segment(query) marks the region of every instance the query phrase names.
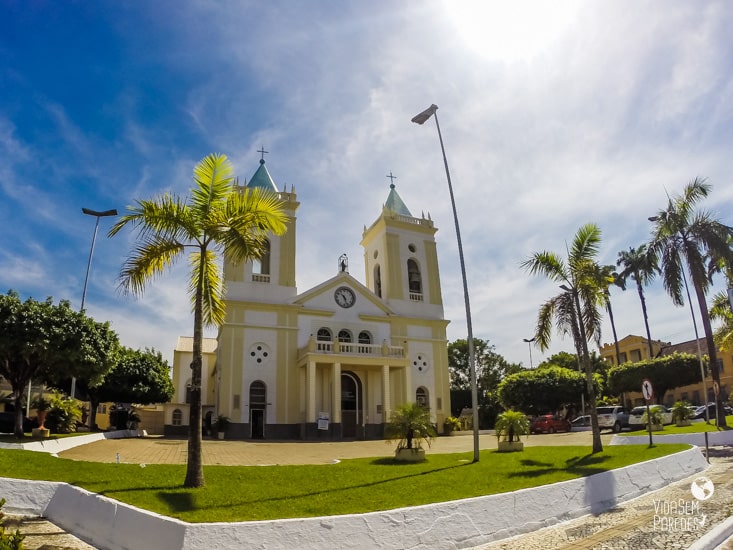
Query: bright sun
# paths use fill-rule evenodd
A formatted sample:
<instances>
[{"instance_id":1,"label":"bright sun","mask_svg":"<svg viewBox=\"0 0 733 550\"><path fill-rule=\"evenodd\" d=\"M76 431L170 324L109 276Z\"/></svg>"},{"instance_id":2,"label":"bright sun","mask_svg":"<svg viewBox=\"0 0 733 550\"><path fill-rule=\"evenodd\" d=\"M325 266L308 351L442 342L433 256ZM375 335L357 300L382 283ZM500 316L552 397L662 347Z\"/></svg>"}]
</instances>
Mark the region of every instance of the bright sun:
<instances>
[{"instance_id":1,"label":"bright sun","mask_svg":"<svg viewBox=\"0 0 733 550\"><path fill-rule=\"evenodd\" d=\"M505 61L516 61L533 57L548 47L573 24L580 2L576 0L507 0L503 1L481 0L446 0L444 7L460 36L467 46L488 58Z\"/></svg>"}]
</instances>

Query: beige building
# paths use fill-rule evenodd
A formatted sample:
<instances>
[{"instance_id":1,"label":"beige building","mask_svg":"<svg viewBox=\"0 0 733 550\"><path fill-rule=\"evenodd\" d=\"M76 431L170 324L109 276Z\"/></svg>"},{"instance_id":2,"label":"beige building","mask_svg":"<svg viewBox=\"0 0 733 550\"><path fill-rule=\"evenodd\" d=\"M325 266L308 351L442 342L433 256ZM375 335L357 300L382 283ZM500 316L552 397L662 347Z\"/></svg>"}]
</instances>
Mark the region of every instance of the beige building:
<instances>
[{"instance_id":1,"label":"beige building","mask_svg":"<svg viewBox=\"0 0 733 550\"><path fill-rule=\"evenodd\" d=\"M433 421L441 428L450 408L446 327L449 322L444 319L435 234L437 230L429 216L414 217L392 184L383 207L370 227L365 226L361 238L366 273L364 284L349 273L348 256L334 257L323 263L334 268L319 285L299 293L296 286L296 215L299 205L294 189L279 192L263 161L247 186L264 188L278 192L291 217L287 233L269 239L269 251L261 260L224 267L227 315L216 340L206 341L203 374L204 425L221 414L230 418L227 438L332 440L381 438L392 410L402 403L418 401L430 409ZM166 433L185 433L188 416L185 391L190 383L191 340L181 338L174 355L175 398L166 408ZM324 232L339 230L335 218L333 228L324 227Z\"/></svg>"},{"instance_id":2,"label":"beige building","mask_svg":"<svg viewBox=\"0 0 733 550\"><path fill-rule=\"evenodd\" d=\"M695 405L701 405L714 400L713 384L712 377L708 374L705 381L705 390L702 383L679 387L668 391L664 397L664 404L670 406L677 401L685 401ZM619 341L619 349L620 363L633 362L649 359L648 339L639 336L629 335ZM733 354L717 350L720 376L720 392L725 401L729 398L730 390L733 386ZM652 341L654 357L667 355L677 352L698 355L698 346L695 340L675 344L659 341ZM613 343L603 345L600 349L600 355L612 365L618 364L616 357L616 349ZM630 406L643 405L645 402L641 392L632 392L626 396ZM704 338L700 338L699 345L702 355L706 355L707 344ZM707 393L707 398L702 397Z\"/></svg>"}]
</instances>

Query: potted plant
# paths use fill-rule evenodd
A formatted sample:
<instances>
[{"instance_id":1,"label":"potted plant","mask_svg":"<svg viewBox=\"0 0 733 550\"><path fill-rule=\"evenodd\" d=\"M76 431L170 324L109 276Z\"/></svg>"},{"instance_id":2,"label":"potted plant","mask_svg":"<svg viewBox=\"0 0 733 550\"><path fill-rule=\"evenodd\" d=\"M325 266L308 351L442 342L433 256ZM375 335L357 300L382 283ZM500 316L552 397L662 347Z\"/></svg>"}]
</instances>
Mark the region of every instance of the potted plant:
<instances>
[{"instance_id":1,"label":"potted plant","mask_svg":"<svg viewBox=\"0 0 733 550\"><path fill-rule=\"evenodd\" d=\"M36 415L38 423L38 427L32 430L33 436L46 438L50 436L50 430L44 426L48 412L51 409L52 405L50 401L44 398L42 394L39 394L34 400L31 405L36 411Z\"/></svg>"},{"instance_id":2,"label":"potted plant","mask_svg":"<svg viewBox=\"0 0 733 550\"><path fill-rule=\"evenodd\" d=\"M459 419L452 416L448 416L444 421L444 430L448 435L452 435L456 432L461 431L461 423Z\"/></svg>"},{"instance_id":3,"label":"potted plant","mask_svg":"<svg viewBox=\"0 0 733 550\"><path fill-rule=\"evenodd\" d=\"M525 414L518 411L512 411L510 410L498 415L495 426L495 431L498 441L498 448L499 452L523 451L523 442L520 441L520 436L524 435L528 436L530 432L530 424L529 420Z\"/></svg>"},{"instance_id":4,"label":"potted plant","mask_svg":"<svg viewBox=\"0 0 733 550\"><path fill-rule=\"evenodd\" d=\"M429 410L418 403L405 403L392 412L390 419L385 428L385 437L388 442L399 441L395 453L395 461L419 462L425 459L425 451L422 446L423 442L427 443L428 448L437 434L435 428L431 423Z\"/></svg>"},{"instance_id":5,"label":"potted plant","mask_svg":"<svg viewBox=\"0 0 733 550\"><path fill-rule=\"evenodd\" d=\"M218 439L223 440L225 437L225 433L227 428L230 423L230 419L226 416L222 414L218 414L215 424Z\"/></svg>"},{"instance_id":6,"label":"potted plant","mask_svg":"<svg viewBox=\"0 0 733 550\"><path fill-rule=\"evenodd\" d=\"M691 420L693 413L689 406L689 404L683 401L678 401L674 403L672 410L672 419L676 426L687 426L691 425Z\"/></svg>"},{"instance_id":7,"label":"potted plant","mask_svg":"<svg viewBox=\"0 0 733 550\"><path fill-rule=\"evenodd\" d=\"M647 413L645 411L642 417L642 422L648 430L651 423L651 431L661 431L663 428L663 413L662 409L658 406L650 406Z\"/></svg>"}]
</instances>

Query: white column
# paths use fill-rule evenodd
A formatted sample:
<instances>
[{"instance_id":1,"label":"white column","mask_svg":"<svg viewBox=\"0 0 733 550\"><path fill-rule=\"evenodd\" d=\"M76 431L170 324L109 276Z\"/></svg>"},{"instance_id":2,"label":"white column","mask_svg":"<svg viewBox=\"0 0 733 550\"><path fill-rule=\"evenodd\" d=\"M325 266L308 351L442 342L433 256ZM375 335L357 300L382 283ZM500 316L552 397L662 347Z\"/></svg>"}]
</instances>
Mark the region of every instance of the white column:
<instances>
[{"instance_id":1,"label":"white column","mask_svg":"<svg viewBox=\"0 0 733 550\"><path fill-rule=\"evenodd\" d=\"M332 414L331 423L341 423L341 364L337 362L333 364L332 373L333 378L332 383L333 392L332 401Z\"/></svg>"},{"instance_id":2,"label":"white column","mask_svg":"<svg viewBox=\"0 0 733 550\"><path fill-rule=\"evenodd\" d=\"M309 361L307 365L306 376L306 423L316 423L316 363L313 361Z\"/></svg>"},{"instance_id":3,"label":"white column","mask_svg":"<svg viewBox=\"0 0 733 550\"><path fill-rule=\"evenodd\" d=\"M390 371L389 363L382 366L382 414L383 422L389 421L390 414L392 409L391 400Z\"/></svg>"},{"instance_id":4,"label":"white column","mask_svg":"<svg viewBox=\"0 0 733 550\"><path fill-rule=\"evenodd\" d=\"M404 398L406 403L410 403L415 401L415 396L412 390L411 376L412 372L411 368L411 364L409 362L404 368Z\"/></svg>"}]
</instances>

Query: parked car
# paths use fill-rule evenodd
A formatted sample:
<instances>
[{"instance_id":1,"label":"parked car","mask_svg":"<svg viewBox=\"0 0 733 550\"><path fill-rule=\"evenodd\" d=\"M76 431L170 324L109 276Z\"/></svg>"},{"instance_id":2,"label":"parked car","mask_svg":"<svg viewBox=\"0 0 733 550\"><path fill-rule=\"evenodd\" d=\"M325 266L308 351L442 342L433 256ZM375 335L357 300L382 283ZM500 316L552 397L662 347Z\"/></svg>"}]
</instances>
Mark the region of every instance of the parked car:
<instances>
[{"instance_id":1,"label":"parked car","mask_svg":"<svg viewBox=\"0 0 733 550\"><path fill-rule=\"evenodd\" d=\"M647 410L646 404L642 406L637 406L631 410L629 418L629 427L633 430L646 428L646 424L643 422L643 418ZM662 413L663 425L672 424L672 412L666 407L662 405L650 405L650 409L654 409L658 410Z\"/></svg>"},{"instance_id":2,"label":"parked car","mask_svg":"<svg viewBox=\"0 0 733 550\"><path fill-rule=\"evenodd\" d=\"M587 427L591 427L591 419L590 415L583 415L576 418L572 420L571 424L573 428Z\"/></svg>"},{"instance_id":3,"label":"parked car","mask_svg":"<svg viewBox=\"0 0 733 550\"><path fill-rule=\"evenodd\" d=\"M540 415L531 422L530 429L530 433L554 433L558 431L565 431L569 432L572 428L571 424L567 419L550 414Z\"/></svg>"},{"instance_id":4,"label":"parked car","mask_svg":"<svg viewBox=\"0 0 733 550\"><path fill-rule=\"evenodd\" d=\"M0 413L0 433L13 433L15 425L15 412L5 411ZM23 416L23 432L31 432L34 426L34 421L30 418Z\"/></svg>"},{"instance_id":5,"label":"parked car","mask_svg":"<svg viewBox=\"0 0 733 550\"><path fill-rule=\"evenodd\" d=\"M705 412L705 406L699 406L695 408L693 419L700 419L705 420L706 417ZM715 402L711 403L708 403L707 407L708 407L710 419L715 419ZM726 416L733 415L733 410L730 406L724 405L723 408Z\"/></svg>"},{"instance_id":6,"label":"parked car","mask_svg":"<svg viewBox=\"0 0 733 550\"><path fill-rule=\"evenodd\" d=\"M610 429L616 433L620 432L623 428L629 428L629 413L623 406L602 406L597 408L598 422L600 429Z\"/></svg>"}]
</instances>

